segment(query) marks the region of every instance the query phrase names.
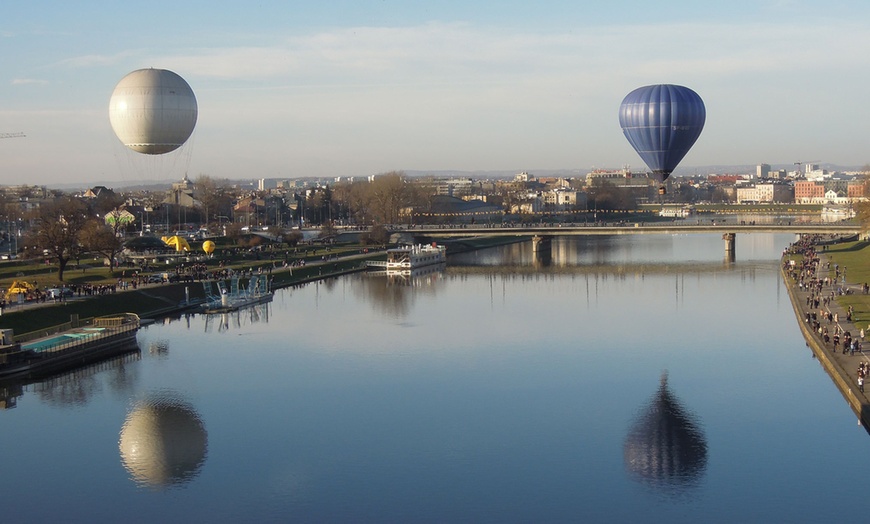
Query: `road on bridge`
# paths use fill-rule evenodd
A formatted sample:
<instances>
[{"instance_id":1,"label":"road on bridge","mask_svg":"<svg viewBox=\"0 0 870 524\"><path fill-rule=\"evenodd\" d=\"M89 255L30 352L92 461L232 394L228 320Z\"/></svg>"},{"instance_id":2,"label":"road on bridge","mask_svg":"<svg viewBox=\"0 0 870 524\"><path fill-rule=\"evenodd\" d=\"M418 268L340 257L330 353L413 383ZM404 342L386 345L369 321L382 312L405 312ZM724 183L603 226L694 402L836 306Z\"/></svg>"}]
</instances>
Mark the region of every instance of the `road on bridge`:
<instances>
[{"instance_id":1,"label":"road on bridge","mask_svg":"<svg viewBox=\"0 0 870 524\"><path fill-rule=\"evenodd\" d=\"M698 224L676 223L637 223L632 222L612 225L519 225L507 227L498 226L492 227L472 225L442 226L413 226L406 229L395 229L394 232L407 232L414 235L438 237L499 236L576 236L642 234L689 234L712 233L780 233L834 235L856 235L862 233L861 225L853 223L800 223L796 222L783 224L705 223Z\"/></svg>"}]
</instances>

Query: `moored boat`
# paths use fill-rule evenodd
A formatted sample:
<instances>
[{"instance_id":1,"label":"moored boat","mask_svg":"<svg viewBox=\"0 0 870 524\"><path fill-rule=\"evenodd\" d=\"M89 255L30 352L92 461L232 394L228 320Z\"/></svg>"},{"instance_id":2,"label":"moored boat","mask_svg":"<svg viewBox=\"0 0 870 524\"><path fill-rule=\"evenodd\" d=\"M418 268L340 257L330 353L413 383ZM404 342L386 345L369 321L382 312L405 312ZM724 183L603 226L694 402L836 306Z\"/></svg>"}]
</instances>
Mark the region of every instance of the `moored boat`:
<instances>
[{"instance_id":1,"label":"moored boat","mask_svg":"<svg viewBox=\"0 0 870 524\"><path fill-rule=\"evenodd\" d=\"M23 341L15 341L12 330L7 329L0 332L0 379L19 377L45 376L71 369L138 348L136 344L136 334L141 324L138 315L131 313L95 318L90 321L84 321L65 330L48 333L44 336Z\"/></svg>"},{"instance_id":2,"label":"moored boat","mask_svg":"<svg viewBox=\"0 0 870 524\"><path fill-rule=\"evenodd\" d=\"M429 245L421 245L403 246L387 250L387 259L386 266L387 270L396 269L414 269L430 265L444 263L446 260L446 246L433 244Z\"/></svg>"}]
</instances>

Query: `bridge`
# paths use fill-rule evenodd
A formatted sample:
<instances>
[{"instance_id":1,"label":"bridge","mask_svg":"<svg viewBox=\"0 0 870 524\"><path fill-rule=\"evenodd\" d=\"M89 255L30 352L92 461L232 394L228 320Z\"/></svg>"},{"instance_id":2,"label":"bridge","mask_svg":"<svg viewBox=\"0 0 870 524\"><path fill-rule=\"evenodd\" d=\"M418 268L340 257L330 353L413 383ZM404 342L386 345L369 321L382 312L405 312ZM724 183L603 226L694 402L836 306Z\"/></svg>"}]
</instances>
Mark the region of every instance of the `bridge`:
<instances>
[{"instance_id":1,"label":"bridge","mask_svg":"<svg viewBox=\"0 0 870 524\"><path fill-rule=\"evenodd\" d=\"M549 225L479 226L458 225L454 226L414 226L407 229L393 231L399 233L405 233L417 238L505 237L515 237L528 236L532 237L535 252L547 250L552 237L561 236L624 235L649 234L668 234L672 235L721 233L725 242L726 254L734 258L736 233L777 233L839 236L844 237L861 235L865 230L858 223L815 223L785 222L766 224L720 221L714 221L692 224L683 221L662 223L626 222L602 225L558 224Z\"/></svg>"},{"instance_id":2,"label":"bridge","mask_svg":"<svg viewBox=\"0 0 870 524\"><path fill-rule=\"evenodd\" d=\"M840 235L844 236L861 234L863 230L860 224L824 223L749 224L725 223L688 224L684 222L672 223L636 223L632 222L613 225L521 225L504 227L470 226L416 226L394 232L406 232L416 236L428 236L440 238L451 238L477 236L574 236L640 234L757 233L782 233L805 234Z\"/></svg>"}]
</instances>

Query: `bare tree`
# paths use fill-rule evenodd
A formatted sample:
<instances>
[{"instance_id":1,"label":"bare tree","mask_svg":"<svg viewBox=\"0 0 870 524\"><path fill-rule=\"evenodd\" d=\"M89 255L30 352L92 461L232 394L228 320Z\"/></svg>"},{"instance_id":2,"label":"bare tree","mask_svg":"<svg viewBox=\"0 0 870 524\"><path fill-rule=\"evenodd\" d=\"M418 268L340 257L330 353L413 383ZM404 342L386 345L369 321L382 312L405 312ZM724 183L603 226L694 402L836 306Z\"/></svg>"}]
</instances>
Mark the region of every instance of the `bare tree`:
<instances>
[{"instance_id":1,"label":"bare tree","mask_svg":"<svg viewBox=\"0 0 870 524\"><path fill-rule=\"evenodd\" d=\"M124 202L124 197L110 190L108 191L102 191L93 201L89 203L90 213L99 216L108 215L113 210L121 206Z\"/></svg>"},{"instance_id":2,"label":"bare tree","mask_svg":"<svg viewBox=\"0 0 870 524\"><path fill-rule=\"evenodd\" d=\"M100 254L109 261L109 275L114 277L115 257L123 249L123 243L121 239L121 232L126 227L126 223L120 220L120 213L117 209L109 212L108 216L114 216L114 220L103 221L97 218L88 220L83 227L79 236L80 242L85 250Z\"/></svg>"},{"instance_id":3,"label":"bare tree","mask_svg":"<svg viewBox=\"0 0 870 524\"><path fill-rule=\"evenodd\" d=\"M389 233L382 224L375 225L369 230L360 235L360 239L363 244L375 244L384 245L389 242Z\"/></svg>"},{"instance_id":4,"label":"bare tree","mask_svg":"<svg viewBox=\"0 0 870 524\"><path fill-rule=\"evenodd\" d=\"M408 206L411 202L412 191L406 183L404 173L400 171L395 171L379 175L370 183L368 194L368 201L376 223L391 224L398 222L399 213L402 208Z\"/></svg>"},{"instance_id":5,"label":"bare tree","mask_svg":"<svg viewBox=\"0 0 870 524\"><path fill-rule=\"evenodd\" d=\"M333 223L329 221L325 221L321 226L320 232L319 234L319 238L324 239L328 239L333 237L337 234L337 230Z\"/></svg>"},{"instance_id":6,"label":"bare tree","mask_svg":"<svg viewBox=\"0 0 870 524\"><path fill-rule=\"evenodd\" d=\"M342 199L347 208L349 217L353 217L354 221L359 224L368 224L372 218L372 214L369 208L368 197L369 182L364 182L355 182L349 186L347 190L338 195L338 199Z\"/></svg>"},{"instance_id":7,"label":"bare tree","mask_svg":"<svg viewBox=\"0 0 870 524\"><path fill-rule=\"evenodd\" d=\"M637 207L634 199L629 190L625 188L618 187L606 180L596 180L587 190L597 210L604 211L634 209Z\"/></svg>"},{"instance_id":8,"label":"bare tree","mask_svg":"<svg viewBox=\"0 0 870 524\"><path fill-rule=\"evenodd\" d=\"M78 256L82 250L78 236L88 219L87 208L81 201L68 196L66 196L40 206L36 218L37 224L28 237L29 243L58 261L58 279L63 282L63 276L67 263Z\"/></svg>"},{"instance_id":9,"label":"bare tree","mask_svg":"<svg viewBox=\"0 0 870 524\"><path fill-rule=\"evenodd\" d=\"M230 216L232 211L232 197L229 183L225 181L220 181L212 178L206 175L199 175L194 182L194 191L196 198L202 206L203 222L209 223L213 217L226 216Z\"/></svg>"}]
</instances>

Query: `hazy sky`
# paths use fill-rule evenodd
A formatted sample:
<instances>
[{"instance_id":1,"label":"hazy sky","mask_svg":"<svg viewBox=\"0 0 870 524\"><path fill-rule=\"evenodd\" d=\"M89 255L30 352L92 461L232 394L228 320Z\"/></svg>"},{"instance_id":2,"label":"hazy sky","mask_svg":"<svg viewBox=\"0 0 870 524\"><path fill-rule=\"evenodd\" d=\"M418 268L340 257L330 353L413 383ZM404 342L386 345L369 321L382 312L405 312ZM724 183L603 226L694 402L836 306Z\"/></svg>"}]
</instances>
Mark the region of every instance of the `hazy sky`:
<instances>
[{"instance_id":1,"label":"hazy sky","mask_svg":"<svg viewBox=\"0 0 870 524\"><path fill-rule=\"evenodd\" d=\"M870 162L870 1L713 1L454 1L402 2L394 0L290 1L57 2L53 1L5 2L0 17L0 133L24 132L28 137L0 140L0 184L157 180L205 174L215 177L363 176L393 170L523 170L643 167L618 126L617 111L623 97L635 87L657 83L683 84L697 91L707 106L706 128L681 166L819 161L851 166ZM193 138L182 151L157 160L126 151L114 135L108 121L108 101L116 83L130 71L145 67L172 69L187 80L198 98L199 118Z\"/></svg>"}]
</instances>

